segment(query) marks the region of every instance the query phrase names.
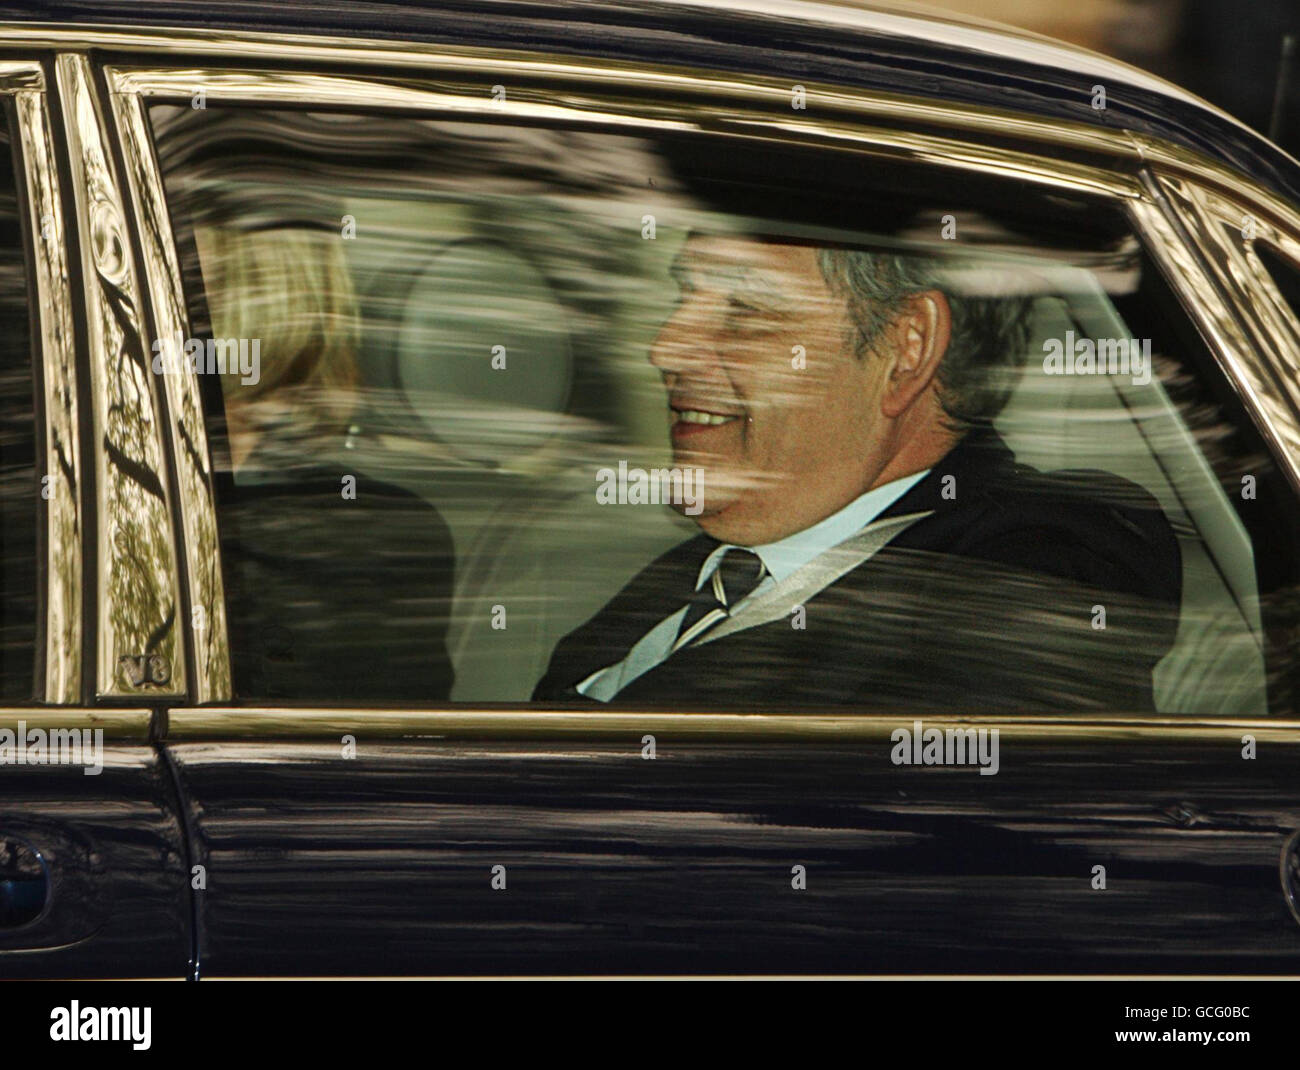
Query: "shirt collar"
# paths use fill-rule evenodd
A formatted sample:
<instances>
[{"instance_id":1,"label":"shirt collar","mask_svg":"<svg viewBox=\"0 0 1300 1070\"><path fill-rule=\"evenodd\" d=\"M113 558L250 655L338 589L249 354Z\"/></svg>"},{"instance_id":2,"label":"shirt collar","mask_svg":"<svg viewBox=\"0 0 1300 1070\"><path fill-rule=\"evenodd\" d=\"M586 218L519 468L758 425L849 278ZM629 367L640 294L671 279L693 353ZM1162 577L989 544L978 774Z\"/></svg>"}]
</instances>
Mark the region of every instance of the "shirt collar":
<instances>
[{"instance_id":1,"label":"shirt collar","mask_svg":"<svg viewBox=\"0 0 1300 1070\"><path fill-rule=\"evenodd\" d=\"M781 582L818 556L862 530L929 473L929 469L880 486L862 495L833 514L804 530L772 543L740 548L751 550L762 560L767 572L777 582ZM696 586L697 591L711 577L726 552L737 547L733 544L722 544L712 551L701 568Z\"/></svg>"}]
</instances>

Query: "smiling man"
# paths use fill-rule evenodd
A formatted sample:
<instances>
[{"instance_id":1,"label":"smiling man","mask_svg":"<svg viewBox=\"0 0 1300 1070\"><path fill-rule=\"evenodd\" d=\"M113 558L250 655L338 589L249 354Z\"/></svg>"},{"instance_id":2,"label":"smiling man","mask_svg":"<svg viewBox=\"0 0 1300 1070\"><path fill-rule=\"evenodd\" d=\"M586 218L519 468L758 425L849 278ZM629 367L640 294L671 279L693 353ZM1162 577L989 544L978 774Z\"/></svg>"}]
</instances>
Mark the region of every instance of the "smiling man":
<instances>
[{"instance_id":1,"label":"smiling man","mask_svg":"<svg viewBox=\"0 0 1300 1070\"><path fill-rule=\"evenodd\" d=\"M692 234L672 268L681 299L650 350L666 389L674 460L705 471L703 504L692 517L702 532L651 563L590 621L559 643L535 699L683 708L907 707L990 709L1153 708L1152 669L1174 641L1182 574L1176 537L1154 500L1139 488L1104 472L1039 473L1019 464L991 426L1018 380L1026 355L1030 301L960 294L934 259L830 248L751 237ZM1098 606L1110 624L1096 628Z\"/></svg>"}]
</instances>

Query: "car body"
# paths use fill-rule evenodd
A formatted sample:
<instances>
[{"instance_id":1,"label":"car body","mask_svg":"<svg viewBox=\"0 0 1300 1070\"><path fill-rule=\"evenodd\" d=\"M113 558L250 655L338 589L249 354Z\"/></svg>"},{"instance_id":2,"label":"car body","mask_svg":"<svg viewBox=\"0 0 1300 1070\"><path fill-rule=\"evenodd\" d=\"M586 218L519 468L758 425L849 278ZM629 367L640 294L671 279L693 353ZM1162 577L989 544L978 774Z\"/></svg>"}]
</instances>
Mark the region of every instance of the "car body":
<instances>
[{"instance_id":1,"label":"car body","mask_svg":"<svg viewBox=\"0 0 1300 1070\"><path fill-rule=\"evenodd\" d=\"M1240 410L1290 508L1300 499L1300 319L1280 275L1300 273L1300 164L1226 115L1134 69L1039 38L908 11L796 3L360 4L349 8L233 3L205 5L202 30L176 4L59 4L0 25L0 88L11 116L31 302L38 440L33 501L40 557L32 700L6 699L4 725L104 731L103 772L36 763L0 765L0 837L26 848L47 889L40 911L0 930L0 976L207 976L559 973L1295 973L1300 967L1300 717L1285 685L1255 715L1111 712L1016 717L955 708L941 724L1001 732L999 775L892 764L888 756L912 717L886 711L596 711L478 698L422 704L236 701L218 547L221 522L198 376L147 374L153 342L190 332L173 194L162 178L151 108L302 108L370 117L517 123L796 144L814 160L835 154L1104 202L1131 225L1210 357L1213 385ZM1287 604L1293 544L1277 546L1277 604Z\"/></svg>"}]
</instances>

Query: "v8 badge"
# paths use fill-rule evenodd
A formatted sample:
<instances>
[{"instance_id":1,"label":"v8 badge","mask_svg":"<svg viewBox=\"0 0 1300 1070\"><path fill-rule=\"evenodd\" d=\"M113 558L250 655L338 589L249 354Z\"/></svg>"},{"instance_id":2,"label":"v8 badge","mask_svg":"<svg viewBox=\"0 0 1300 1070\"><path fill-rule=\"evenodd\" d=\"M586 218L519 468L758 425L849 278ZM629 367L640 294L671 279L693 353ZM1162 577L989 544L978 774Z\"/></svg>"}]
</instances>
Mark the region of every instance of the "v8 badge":
<instances>
[{"instance_id":1,"label":"v8 badge","mask_svg":"<svg viewBox=\"0 0 1300 1070\"><path fill-rule=\"evenodd\" d=\"M119 665L131 686L165 685L170 679L170 666L166 657L157 653L143 655L125 655L119 658Z\"/></svg>"}]
</instances>

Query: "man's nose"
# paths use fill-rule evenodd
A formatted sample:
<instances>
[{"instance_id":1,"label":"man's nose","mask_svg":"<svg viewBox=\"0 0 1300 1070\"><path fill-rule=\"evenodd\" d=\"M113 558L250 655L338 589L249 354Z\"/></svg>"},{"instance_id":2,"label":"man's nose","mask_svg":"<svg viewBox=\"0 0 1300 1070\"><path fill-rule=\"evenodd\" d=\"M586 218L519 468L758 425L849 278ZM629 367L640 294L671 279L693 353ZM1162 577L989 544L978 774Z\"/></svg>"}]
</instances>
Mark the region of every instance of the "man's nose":
<instances>
[{"instance_id":1,"label":"man's nose","mask_svg":"<svg viewBox=\"0 0 1300 1070\"><path fill-rule=\"evenodd\" d=\"M649 350L648 359L662 374L683 373L711 363L715 360L715 341L704 317L678 309L662 327Z\"/></svg>"}]
</instances>

